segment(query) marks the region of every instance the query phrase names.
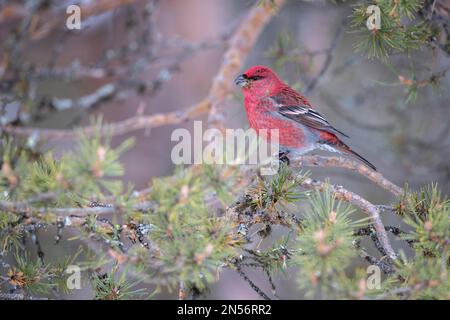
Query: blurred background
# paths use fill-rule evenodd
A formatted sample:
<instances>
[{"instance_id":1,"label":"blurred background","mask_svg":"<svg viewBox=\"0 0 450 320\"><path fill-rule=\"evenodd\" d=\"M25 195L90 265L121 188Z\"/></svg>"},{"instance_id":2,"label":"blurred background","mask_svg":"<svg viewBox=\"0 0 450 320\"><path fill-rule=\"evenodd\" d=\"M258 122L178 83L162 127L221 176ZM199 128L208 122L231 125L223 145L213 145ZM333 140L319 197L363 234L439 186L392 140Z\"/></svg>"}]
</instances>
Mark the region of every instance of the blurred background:
<instances>
[{"instance_id":1,"label":"blurred background","mask_svg":"<svg viewBox=\"0 0 450 320\"><path fill-rule=\"evenodd\" d=\"M92 116L100 116L108 123L126 119L137 114L148 115L182 109L200 101L207 95L227 47L227 40L256 1L238 0L192 0L78 1L82 8L81 30L68 30L62 27L67 16L65 10L73 1L0 1L0 117L2 126L13 125L43 128L69 128L89 124ZM352 137L347 142L376 166L381 173L398 185L407 184L413 189L436 181L444 193L450 194L450 137L449 78L446 71L450 66L449 54L438 48L426 48L416 51L411 59L405 54L394 54L386 61L368 60L364 52L355 52L354 47L358 37L349 25L353 2L303 1L291 0L286 3L264 29L245 64L245 68L258 64L267 65L277 70L284 80L308 96L319 112L335 126ZM112 138L115 146L131 135L136 138L136 146L122 157L125 168L124 181L141 189L149 186L152 178L171 174L174 168L169 155L174 144L170 140L171 131L182 126L192 130L192 122L181 125L160 127L150 130L141 130ZM341 169L320 168L311 170L314 177L326 179L357 192L374 204L389 204L394 198L362 177ZM257 294L233 271L225 270L207 298L239 299L258 298ZM229 128L248 128L240 91L237 87L226 103L226 123ZM295 272L290 272L275 279L281 297L288 299L303 298L295 283ZM56 258L62 252L78 248L76 241L57 246L53 246L53 238L40 240L47 251L47 259ZM416 99L411 98L407 80L429 79L438 76L438 83L418 87ZM44 145L59 154L72 147L72 142L55 140ZM269 290L262 273L255 272L250 274L254 282ZM74 293L70 298L90 298L89 288ZM177 293L163 293L160 298L173 298ZM37 143L39 136L31 136L29 143ZM24 28L32 28L34 32L21 33Z\"/></svg>"}]
</instances>

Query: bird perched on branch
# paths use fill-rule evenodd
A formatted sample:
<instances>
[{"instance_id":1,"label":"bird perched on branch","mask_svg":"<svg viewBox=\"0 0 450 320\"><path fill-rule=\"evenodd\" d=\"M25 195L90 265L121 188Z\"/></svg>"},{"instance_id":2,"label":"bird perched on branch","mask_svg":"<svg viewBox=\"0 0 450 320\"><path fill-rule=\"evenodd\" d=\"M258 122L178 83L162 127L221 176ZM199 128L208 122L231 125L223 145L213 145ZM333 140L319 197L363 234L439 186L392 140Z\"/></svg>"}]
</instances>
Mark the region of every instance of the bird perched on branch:
<instances>
[{"instance_id":1,"label":"bird perched on branch","mask_svg":"<svg viewBox=\"0 0 450 320\"><path fill-rule=\"evenodd\" d=\"M354 151L339 138L349 136L335 128L321 115L315 110L306 98L283 82L271 69L265 66L254 66L236 78L235 83L242 87L247 115L250 126L259 133L261 129L267 129L265 139L271 140L270 129L278 129L279 138L280 160L289 162L288 154L301 155L315 149L319 149L351 155L361 161L373 170L377 170L370 162Z\"/></svg>"}]
</instances>

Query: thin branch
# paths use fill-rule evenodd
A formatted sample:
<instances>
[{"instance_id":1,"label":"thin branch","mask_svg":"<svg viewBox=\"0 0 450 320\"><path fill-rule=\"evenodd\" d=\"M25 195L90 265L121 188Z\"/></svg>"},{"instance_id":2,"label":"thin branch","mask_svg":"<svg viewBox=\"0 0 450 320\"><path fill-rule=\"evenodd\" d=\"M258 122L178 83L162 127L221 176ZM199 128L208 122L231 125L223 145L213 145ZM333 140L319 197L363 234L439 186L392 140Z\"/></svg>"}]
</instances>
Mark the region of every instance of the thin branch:
<instances>
[{"instance_id":1,"label":"thin branch","mask_svg":"<svg viewBox=\"0 0 450 320\"><path fill-rule=\"evenodd\" d=\"M56 199L60 194L56 192L46 192L44 193L38 194L31 197L26 200L16 202L5 200L0 200L0 210L11 212L39 211L40 212L44 210L44 208L31 208L33 203L42 202L48 202ZM152 189L151 187L132 192L131 198L137 199L139 202L145 202L147 196L151 193ZM107 196L101 200L109 204L114 203L115 200L114 196ZM140 205L136 206L136 209L141 210L145 210L146 203L144 206ZM94 206L92 202L88 207L100 207L95 205ZM102 211L106 213L112 213L107 210ZM71 211L70 208L67 212ZM85 212L88 214L91 212ZM113 207L111 206L105 206L108 207ZM75 208L78 210L80 208Z\"/></svg>"},{"instance_id":2,"label":"thin branch","mask_svg":"<svg viewBox=\"0 0 450 320\"><path fill-rule=\"evenodd\" d=\"M331 95L325 91L321 91L319 95L324 100L326 105L336 114L352 125L354 127L359 128L364 130L368 130L384 134L391 132L396 128L394 121L388 123L378 124L380 123L374 124L368 123L367 121L363 121L354 116L357 113L347 112L350 108L349 106L345 106L340 104L341 99Z\"/></svg>"},{"instance_id":3,"label":"thin branch","mask_svg":"<svg viewBox=\"0 0 450 320\"><path fill-rule=\"evenodd\" d=\"M165 125L170 125L179 124L196 118L203 114L210 112L210 122L218 125L217 120L221 112L219 105L228 97L232 90L232 81L242 66L245 59L249 53L262 29L274 14L273 7L269 4L265 4L261 6L254 6L239 28L236 31L229 41L229 48L225 54L222 64L214 80L211 88L206 98L201 101L182 111L178 111L145 116L135 116L122 121L106 125L102 129L103 134L108 134L112 136L120 135L141 129L149 129ZM78 132L71 130L45 129L37 128L28 128L7 126L1 129L6 133L14 135L27 137L36 133L40 139L51 140L75 139ZM97 126L86 126L78 130L88 136L91 136L97 132ZM277 5L281 6L284 0L277 0Z\"/></svg>"},{"instance_id":4,"label":"thin branch","mask_svg":"<svg viewBox=\"0 0 450 320\"><path fill-rule=\"evenodd\" d=\"M304 92L306 94L315 88L316 86L321 80L329 68L333 59L336 47L345 29L345 25L346 19L344 19L341 23L334 37L330 46L326 51L326 58L319 72L310 82L305 89Z\"/></svg>"},{"instance_id":5,"label":"thin branch","mask_svg":"<svg viewBox=\"0 0 450 320\"><path fill-rule=\"evenodd\" d=\"M0 210L7 211L17 211L24 210L29 207L32 203L39 202L44 202L53 200L57 197L57 193L53 192L45 192L47 193L42 193L29 198L29 199L22 201L14 202L5 200L1 200L0 203Z\"/></svg>"},{"instance_id":6,"label":"thin branch","mask_svg":"<svg viewBox=\"0 0 450 320\"><path fill-rule=\"evenodd\" d=\"M40 298L42 297L37 298L30 296L25 296L24 294L18 293L1 293L0 291L0 299L3 300L48 300L48 298Z\"/></svg>"},{"instance_id":7,"label":"thin branch","mask_svg":"<svg viewBox=\"0 0 450 320\"><path fill-rule=\"evenodd\" d=\"M66 19L66 15L60 10L49 10L35 17L34 28L30 28L31 39L38 40L45 37L60 26L65 26L64 20ZM84 20L90 17L99 15L109 11L112 11L123 6L129 5L136 2L136 0L97 0L95 1L86 3L81 6L81 10ZM63 7L64 11L66 8L64 5Z\"/></svg>"},{"instance_id":8,"label":"thin branch","mask_svg":"<svg viewBox=\"0 0 450 320\"><path fill-rule=\"evenodd\" d=\"M292 159L291 160L290 165L295 167L295 166L326 167L333 167L344 168L355 172L367 178L389 192L398 197L404 194L404 190L387 179L380 173L372 170L363 165L356 162L352 160L340 157L327 157L319 156L313 155L315 156L304 156Z\"/></svg>"},{"instance_id":9,"label":"thin branch","mask_svg":"<svg viewBox=\"0 0 450 320\"><path fill-rule=\"evenodd\" d=\"M350 191L338 185L331 185L320 181L307 178L302 181L301 185L303 188L321 191L330 190L335 195L337 199L347 202L358 207L372 219L376 233L382 247L389 258L396 259L396 255L395 252L390 244L387 234L379 213L379 208L357 194Z\"/></svg>"},{"instance_id":10,"label":"thin branch","mask_svg":"<svg viewBox=\"0 0 450 320\"><path fill-rule=\"evenodd\" d=\"M236 268L236 270L241 277L245 280L256 293L265 300L271 300L269 296L262 291L256 284L254 284L242 270L240 266L238 265Z\"/></svg>"},{"instance_id":11,"label":"thin branch","mask_svg":"<svg viewBox=\"0 0 450 320\"><path fill-rule=\"evenodd\" d=\"M378 250L379 244L376 243L378 242L379 243L378 239L376 238L376 234L374 234L372 225L367 227L361 228L356 231L355 235L360 236L370 236ZM386 231L391 233L397 237L407 234L408 233L404 231L397 227L393 226L385 226ZM416 241L416 240L405 239L404 241L406 241L410 247L414 247L413 246Z\"/></svg>"},{"instance_id":12,"label":"thin branch","mask_svg":"<svg viewBox=\"0 0 450 320\"><path fill-rule=\"evenodd\" d=\"M278 299L281 300L281 299L278 294L277 291L275 284L269 271L265 268L263 268L263 269L266 274L272 290L272 294Z\"/></svg>"},{"instance_id":13,"label":"thin branch","mask_svg":"<svg viewBox=\"0 0 450 320\"><path fill-rule=\"evenodd\" d=\"M113 136L121 135L141 129L149 129L165 125L179 124L189 120L194 119L208 111L211 103L206 99L182 111L178 111L166 113L162 113L145 116L135 116L124 120L109 124L103 125L101 129L101 134L109 134ZM81 132L87 136L92 136L98 132L98 125L81 127L78 131L71 130L47 129L19 127L7 126L2 129L5 132L17 136L27 137L36 133L40 139L51 140L67 140L74 139L78 136L76 132Z\"/></svg>"},{"instance_id":14,"label":"thin branch","mask_svg":"<svg viewBox=\"0 0 450 320\"><path fill-rule=\"evenodd\" d=\"M74 208L60 208L44 207L36 208L24 203L17 203L5 201L0 201L0 210L6 211L20 215L35 216L52 213L60 217L68 217L73 216L82 217L90 215L103 215L112 214L124 210L119 206L110 205L104 206L97 206ZM147 201L143 201L133 205L133 210L140 211L146 211L154 208L154 203Z\"/></svg>"},{"instance_id":15,"label":"thin branch","mask_svg":"<svg viewBox=\"0 0 450 320\"><path fill-rule=\"evenodd\" d=\"M361 258L362 258L372 265L376 265L377 266L386 274L391 274L395 272L395 271L392 265L385 260L381 259L378 259L369 254L365 249L361 247L360 242L361 241L355 241L354 245L358 250L359 248L359 254Z\"/></svg>"}]
</instances>

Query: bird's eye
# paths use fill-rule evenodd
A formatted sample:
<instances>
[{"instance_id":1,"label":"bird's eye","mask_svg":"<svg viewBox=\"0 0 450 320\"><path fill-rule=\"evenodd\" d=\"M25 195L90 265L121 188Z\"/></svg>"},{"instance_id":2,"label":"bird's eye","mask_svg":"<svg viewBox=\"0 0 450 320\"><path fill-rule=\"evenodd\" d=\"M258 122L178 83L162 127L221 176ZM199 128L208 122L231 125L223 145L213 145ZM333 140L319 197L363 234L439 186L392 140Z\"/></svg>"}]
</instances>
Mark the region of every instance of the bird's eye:
<instances>
[{"instance_id":1,"label":"bird's eye","mask_svg":"<svg viewBox=\"0 0 450 320\"><path fill-rule=\"evenodd\" d=\"M265 77L261 76L256 75L256 76L251 77L250 79L254 81L259 80Z\"/></svg>"}]
</instances>

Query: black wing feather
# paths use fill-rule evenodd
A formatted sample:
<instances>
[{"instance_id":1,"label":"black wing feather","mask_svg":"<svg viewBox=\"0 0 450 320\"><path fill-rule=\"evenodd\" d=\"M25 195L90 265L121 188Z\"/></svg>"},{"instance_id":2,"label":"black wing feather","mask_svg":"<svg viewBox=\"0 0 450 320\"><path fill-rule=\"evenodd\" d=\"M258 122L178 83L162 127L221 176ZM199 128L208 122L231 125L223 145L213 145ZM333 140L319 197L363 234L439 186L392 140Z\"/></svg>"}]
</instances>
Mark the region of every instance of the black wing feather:
<instances>
[{"instance_id":1,"label":"black wing feather","mask_svg":"<svg viewBox=\"0 0 450 320\"><path fill-rule=\"evenodd\" d=\"M336 133L348 138L349 136L339 130L335 128L322 116L318 112L311 108L307 106L279 106L277 110L280 114L290 119L315 129L327 131L331 133L336 134Z\"/></svg>"}]
</instances>

